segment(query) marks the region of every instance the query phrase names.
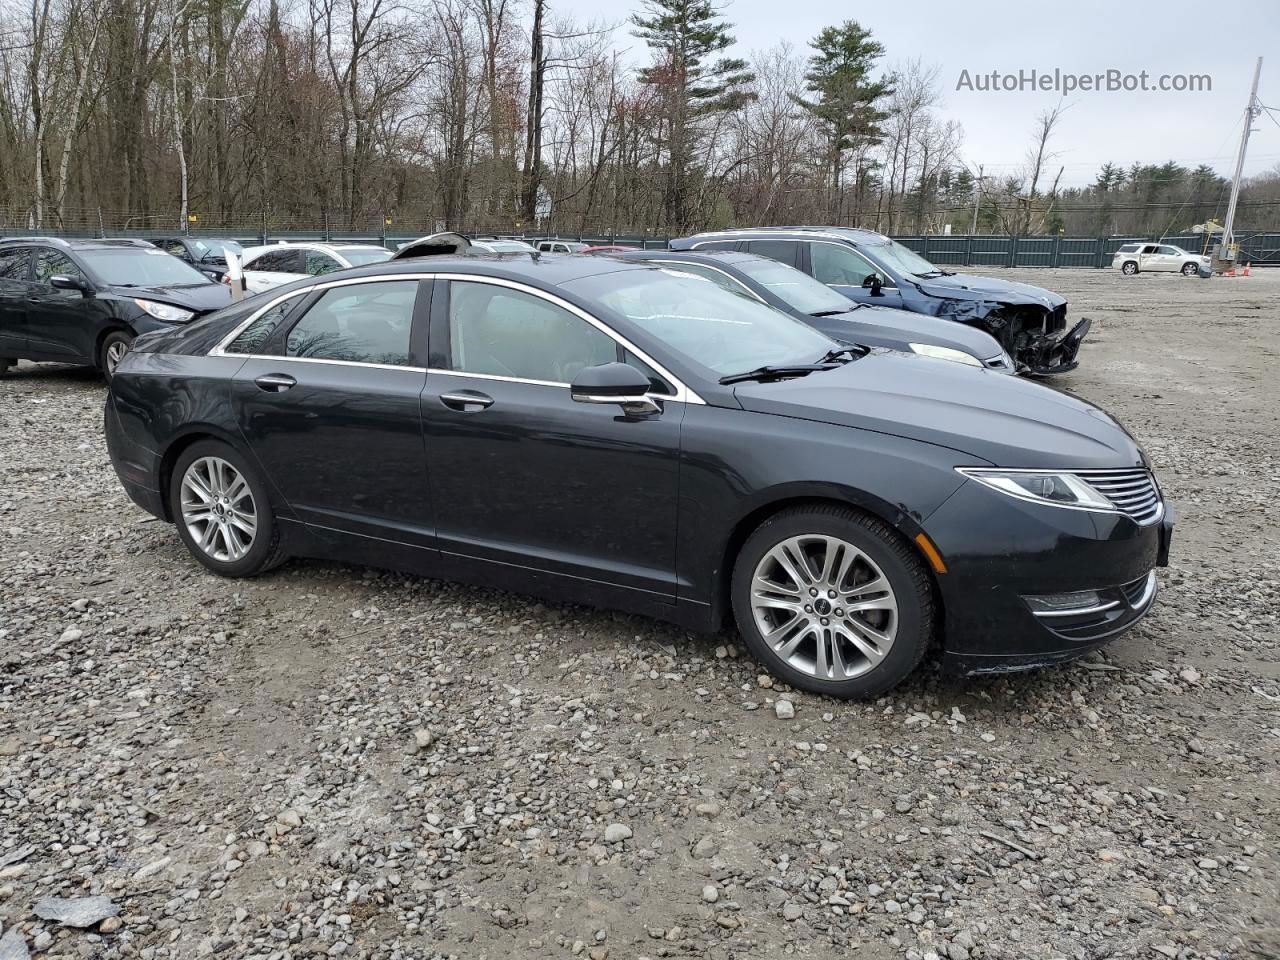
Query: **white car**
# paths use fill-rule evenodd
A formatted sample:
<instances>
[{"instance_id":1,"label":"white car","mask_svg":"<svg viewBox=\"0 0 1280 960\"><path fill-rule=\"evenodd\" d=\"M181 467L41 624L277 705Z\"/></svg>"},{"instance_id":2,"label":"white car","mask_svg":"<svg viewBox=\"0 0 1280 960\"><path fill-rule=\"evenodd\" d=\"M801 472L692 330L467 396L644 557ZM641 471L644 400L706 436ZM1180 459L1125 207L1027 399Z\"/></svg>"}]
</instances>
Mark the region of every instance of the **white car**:
<instances>
[{"instance_id":1,"label":"white car","mask_svg":"<svg viewBox=\"0 0 1280 960\"><path fill-rule=\"evenodd\" d=\"M537 242L537 250L541 252L562 253L577 253L585 249L590 245L580 242L553 239L551 240L542 240Z\"/></svg>"},{"instance_id":2,"label":"white car","mask_svg":"<svg viewBox=\"0 0 1280 960\"><path fill-rule=\"evenodd\" d=\"M485 238L471 241L472 249L492 253L532 253L537 252L533 246L521 240Z\"/></svg>"},{"instance_id":3,"label":"white car","mask_svg":"<svg viewBox=\"0 0 1280 960\"><path fill-rule=\"evenodd\" d=\"M317 276L357 266L381 262L391 258L391 252L383 247L370 244L339 244L296 242L284 242L272 245L251 247L243 251L243 268L246 293L255 294L298 279L304 276Z\"/></svg>"},{"instance_id":4,"label":"white car","mask_svg":"<svg viewBox=\"0 0 1280 960\"><path fill-rule=\"evenodd\" d=\"M1208 269L1210 257L1193 254L1173 245L1149 243L1129 243L1120 247L1113 256L1113 267L1120 269L1123 274L1131 276L1140 272L1179 272L1186 276L1196 276L1203 267Z\"/></svg>"}]
</instances>

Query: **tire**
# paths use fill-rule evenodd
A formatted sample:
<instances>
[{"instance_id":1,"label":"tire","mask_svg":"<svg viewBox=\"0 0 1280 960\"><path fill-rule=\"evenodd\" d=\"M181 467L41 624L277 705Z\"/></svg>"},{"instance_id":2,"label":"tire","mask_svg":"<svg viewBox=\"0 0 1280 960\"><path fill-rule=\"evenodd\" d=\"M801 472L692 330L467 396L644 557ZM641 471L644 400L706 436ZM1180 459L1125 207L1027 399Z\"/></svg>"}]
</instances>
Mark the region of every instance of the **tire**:
<instances>
[{"instance_id":1,"label":"tire","mask_svg":"<svg viewBox=\"0 0 1280 960\"><path fill-rule=\"evenodd\" d=\"M732 606L739 631L755 657L775 676L795 687L840 698L871 698L899 683L918 667L934 636L935 604L931 579L917 552L887 524L851 509L833 505L786 509L766 520L748 537L735 560L731 585ZM819 574L828 551L834 551L833 569L845 568L843 577ZM780 557L788 558L797 576L790 575ZM862 609L844 609L852 601Z\"/></svg>"},{"instance_id":2,"label":"tire","mask_svg":"<svg viewBox=\"0 0 1280 960\"><path fill-rule=\"evenodd\" d=\"M196 559L219 576L235 578L255 576L278 565L287 558L279 545L279 531L265 485L244 457L231 446L216 440L201 440L182 451L175 464L169 482L170 507L180 538Z\"/></svg>"},{"instance_id":3,"label":"tire","mask_svg":"<svg viewBox=\"0 0 1280 960\"><path fill-rule=\"evenodd\" d=\"M1192 262L1187 262L1182 267L1180 272L1181 272L1183 276L1194 276L1198 275L1199 271L1198 265Z\"/></svg>"},{"instance_id":4,"label":"tire","mask_svg":"<svg viewBox=\"0 0 1280 960\"><path fill-rule=\"evenodd\" d=\"M1122 266L1122 273L1127 276L1132 276L1138 274L1138 264L1134 261L1126 261Z\"/></svg>"},{"instance_id":5,"label":"tire","mask_svg":"<svg viewBox=\"0 0 1280 960\"><path fill-rule=\"evenodd\" d=\"M0 376L4 375L17 364L17 359L14 358L0 357Z\"/></svg>"},{"instance_id":6,"label":"tire","mask_svg":"<svg viewBox=\"0 0 1280 960\"><path fill-rule=\"evenodd\" d=\"M110 382L118 365L127 353L131 346L134 339L133 335L125 331L116 330L107 334L100 345L98 355L98 368L106 382Z\"/></svg>"}]
</instances>

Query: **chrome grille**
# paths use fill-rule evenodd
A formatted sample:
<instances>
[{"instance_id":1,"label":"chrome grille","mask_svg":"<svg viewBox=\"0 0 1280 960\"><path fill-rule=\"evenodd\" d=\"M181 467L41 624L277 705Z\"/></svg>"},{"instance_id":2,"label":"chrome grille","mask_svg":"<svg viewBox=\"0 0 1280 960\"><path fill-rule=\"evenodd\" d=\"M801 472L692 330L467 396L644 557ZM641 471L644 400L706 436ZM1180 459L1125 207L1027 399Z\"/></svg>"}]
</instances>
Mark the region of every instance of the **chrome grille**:
<instances>
[{"instance_id":1,"label":"chrome grille","mask_svg":"<svg viewBox=\"0 0 1280 960\"><path fill-rule=\"evenodd\" d=\"M1140 524L1151 523L1162 514L1162 505L1159 492L1151 473L1145 469L1128 469L1124 470L1094 470L1072 471L1081 479L1088 483L1125 513Z\"/></svg>"}]
</instances>

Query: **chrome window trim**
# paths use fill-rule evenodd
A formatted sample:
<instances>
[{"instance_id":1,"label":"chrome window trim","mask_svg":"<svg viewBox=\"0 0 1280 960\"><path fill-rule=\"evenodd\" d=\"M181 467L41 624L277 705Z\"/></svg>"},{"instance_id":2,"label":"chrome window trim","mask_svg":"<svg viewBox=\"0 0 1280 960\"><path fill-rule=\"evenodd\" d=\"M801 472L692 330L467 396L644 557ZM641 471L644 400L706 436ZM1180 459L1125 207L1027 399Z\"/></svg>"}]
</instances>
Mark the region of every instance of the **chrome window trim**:
<instances>
[{"instance_id":1,"label":"chrome window trim","mask_svg":"<svg viewBox=\"0 0 1280 960\"><path fill-rule=\"evenodd\" d=\"M487 283L521 291L548 301L582 319L640 358L674 386L675 394L650 394L661 399L705 406L705 400L629 340L574 304L532 286L508 279L468 274L436 273L411 273L336 279L318 283L274 297L239 324L210 350L207 355L247 359L266 359L283 362L325 363L381 369L409 370L455 376L477 377L482 379L562 387L571 386L566 383L526 379L418 366L378 364L354 361L233 353L227 352L224 348L262 315L287 300L322 290L349 285L383 282L435 280L452 280Z\"/></svg>"},{"instance_id":2,"label":"chrome window trim","mask_svg":"<svg viewBox=\"0 0 1280 960\"><path fill-rule=\"evenodd\" d=\"M464 282L476 282L505 287L523 292L551 303L582 319L638 357L674 386L675 395L653 394L662 399L693 404L705 405L705 401L694 391L673 375L662 365L622 335L589 313L566 300L533 286L504 278L465 274L438 273L433 275L435 279ZM483 376L489 379L561 386L570 386L556 382L532 380L430 368L431 372L450 373L462 376Z\"/></svg>"}]
</instances>

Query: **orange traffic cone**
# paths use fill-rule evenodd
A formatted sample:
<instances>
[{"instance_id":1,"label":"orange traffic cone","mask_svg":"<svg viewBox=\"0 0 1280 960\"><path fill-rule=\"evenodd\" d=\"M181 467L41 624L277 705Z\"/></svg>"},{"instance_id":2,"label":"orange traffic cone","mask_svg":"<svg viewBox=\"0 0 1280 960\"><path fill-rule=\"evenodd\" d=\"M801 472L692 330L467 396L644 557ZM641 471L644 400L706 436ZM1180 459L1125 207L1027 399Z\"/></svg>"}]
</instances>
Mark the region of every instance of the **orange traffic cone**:
<instances>
[{"instance_id":1,"label":"orange traffic cone","mask_svg":"<svg viewBox=\"0 0 1280 960\"><path fill-rule=\"evenodd\" d=\"M1246 277L1250 276L1250 266L1248 262L1246 262L1243 269L1243 276Z\"/></svg>"}]
</instances>

